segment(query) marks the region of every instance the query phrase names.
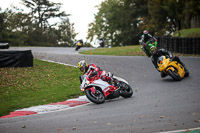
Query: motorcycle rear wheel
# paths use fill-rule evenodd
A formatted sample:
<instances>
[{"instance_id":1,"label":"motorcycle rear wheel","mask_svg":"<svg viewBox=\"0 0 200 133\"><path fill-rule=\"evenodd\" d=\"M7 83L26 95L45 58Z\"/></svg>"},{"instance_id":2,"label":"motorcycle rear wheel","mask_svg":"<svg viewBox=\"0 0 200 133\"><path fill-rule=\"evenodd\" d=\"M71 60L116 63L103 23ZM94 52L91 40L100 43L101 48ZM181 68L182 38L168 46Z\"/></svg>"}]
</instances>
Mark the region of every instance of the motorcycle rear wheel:
<instances>
[{"instance_id":1,"label":"motorcycle rear wheel","mask_svg":"<svg viewBox=\"0 0 200 133\"><path fill-rule=\"evenodd\" d=\"M120 95L125 98L128 98L132 96L133 94L133 90L130 85L129 85L126 83L122 81L119 81L120 85Z\"/></svg>"},{"instance_id":2,"label":"motorcycle rear wheel","mask_svg":"<svg viewBox=\"0 0 200 133\"><path fill-rule=\"evenodd\" d=\"M92 102L96 104L101 104L105 102L105 97L102 91L101 91L97 89L95 93L95 94L89 89L87 90L85 90L86 97Z\"/></svg>"},{"instance_id":3,"label":"motorcycle rear wheel","mask_svg":"<svg viewBox=\"0 0 200 133\"><path fill-rule=\"evenodd\" d=\"M176 71L168 70L169 77L170 75L174 80L179 81L182 79Z\"/></svg>"}]
</instances>

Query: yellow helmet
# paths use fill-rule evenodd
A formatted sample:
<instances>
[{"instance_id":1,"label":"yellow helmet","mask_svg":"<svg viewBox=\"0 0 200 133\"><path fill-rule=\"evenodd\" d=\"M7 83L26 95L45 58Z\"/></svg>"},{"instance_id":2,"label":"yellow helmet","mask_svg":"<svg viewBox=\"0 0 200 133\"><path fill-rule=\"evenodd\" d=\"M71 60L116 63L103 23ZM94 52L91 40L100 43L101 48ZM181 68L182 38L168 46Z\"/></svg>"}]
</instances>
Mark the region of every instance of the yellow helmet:
<instances>
[{"instance_id":1,"label":"yellow helmet","mask_svg":"<svg viewBox=\"0 0 200 133\"><path fill-rule=\"evenodd\" d=\"M85 60L81 60L80 62L79 60L78 67L79 68L81 72L85 73L85 72L88 67L88 65L86 61Z\"/></svg>"},{"instance_id":2,"label":"yellow helmet","mask_svg":"<svg viewBox=\"0 0 200 133\"><path fill-rule=\"evenodd\" d=\"M152 53L156 52L156 47L154 46L153 45L150 49L151 53L154 54Z\"/></svg>"}]
</instances>

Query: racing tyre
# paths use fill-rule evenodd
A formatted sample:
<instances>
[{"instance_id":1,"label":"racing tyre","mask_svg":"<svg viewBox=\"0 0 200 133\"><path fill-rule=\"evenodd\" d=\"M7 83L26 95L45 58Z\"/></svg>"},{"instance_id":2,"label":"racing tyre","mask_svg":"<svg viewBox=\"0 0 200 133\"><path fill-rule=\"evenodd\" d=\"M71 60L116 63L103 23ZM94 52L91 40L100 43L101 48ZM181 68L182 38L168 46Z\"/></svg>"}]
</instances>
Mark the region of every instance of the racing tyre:
<instances>
[{"instance_id":1,"label":"racing tyre","mask_svg":"<svg viewBox=\"0 0 200 133\"><path fill-rule=\"evenodd\" d=\"M80 48L80 46L76 46L75 51L78 51Z\"/></svg>"},{"instance_id":2,"label":"racing tyre","mask_svg":"<svg viewBox=\"0 0 200 133\"><path fill-rule=\"evenodd\" d=\"M143 50L148 57L151 57L151 54L149 53L147 48L146 47L145 45L143 48Z\"/></svg>"},{"instance_id":3,"label":"racing tyre","mask_svg":"<svg viewBox=\"0 0 200 133\"><path fill-rule=\"evenodd\" d=\"M120 95L125 98L128 98L132 96L133 94L133 90L130 85L129 85L126 83L122 81L119 81L120 85Z\"/></svg>"},{"instance_id":4,"label":"racing tyre","mask_svg":"<svg viewBox=\"0 0 200 133\"><path fill-rule=\"evenodd\" d=\"M168 70L169 77L170 75L174 80L179 81L181 80L181 78L177 72L178 71L174 70L176 71Z\"/></svg>"},{"instance_id":5,"label":"racing tyre","mask_svg":"<svg viewBox=\"0 0 200 133\"><path fill-rule=\"evenodd\" d=\"M189 77L189 72L187 68L185 68L185 73L184 77Z\"/></svg>"},{"instance_id":6,"label":"racing tyre","mask_svg":"<svg viewBox=\"0 0 200 133\"><path fill-rule=\"evenodd\" d=\"M95 94L89 89L87 90L85 90L86 97L92 102L96 104L101 104L105 102L105 97L102 91L98 90L99 89L96 89L96 93Z\"/></svg>"}]
</instances>

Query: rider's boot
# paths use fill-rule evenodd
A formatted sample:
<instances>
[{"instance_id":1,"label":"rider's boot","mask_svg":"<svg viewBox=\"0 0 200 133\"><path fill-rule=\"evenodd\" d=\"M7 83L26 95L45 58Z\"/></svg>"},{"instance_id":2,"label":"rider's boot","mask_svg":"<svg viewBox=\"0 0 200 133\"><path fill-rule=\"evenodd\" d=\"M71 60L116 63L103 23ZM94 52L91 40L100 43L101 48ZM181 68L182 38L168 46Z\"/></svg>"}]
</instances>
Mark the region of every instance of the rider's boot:
<instances>
[{"instance_id":1,"label":"rider's boot","mask_svg":"<svg viewBox=\"0 0 200 133\"><path fill-rule=\"evenodd\" d=\"M189 72L184 63L180 61L179 63L184 67L184 70L186 74L185 73L184 77L188 77L189 76Z\"/></svg>"},{"instance_id":2,"label":"rider's boot","mask_svg":"<svg viewBox=\"0 0 200 133\"><path fill-rule=\"evenodd\" d=\"M174 56L173 59L173 61L177 61L179 63L184 67L185 67L185 65L180 59L178 56Z\"/></svg>"},{"instance_id":3,"label":"rider's boot","mask_svg":"<svg viewBox=\"0 0 200 133\"><path fill-rule=\"evenodd\" d=\"M185 73L184 77L188 77L189 76L189 72L185 65L186 64L180 63L184 68Z\"/></svg>"},{"instance_id":4,"label":"rider's boot","mask_svg":"<svg viewBox=\"0 0 200 133\"><path fill-rule=\"evenodd\" d=\"M184 77L188 77L189 76L189 72L185 65L179 58L180 57L175 56L174 59L181 64L184 68L185 73Z\"/></svg>"},{"instance_id":5,"label":"rider's boot","mask_svg":"<svg viewBox=\"0 0 200 133\"><path fill-rule=\"evenodd\" d=\"M190 73L189 72L184 63L179 59L179 63L183 66L186 73Z\"/></svg>"},{"instance_id":6,"label":"rider's boot","mask_svg":"<svg viewBox=\"0 0 200 133\"><path fill-rule=\"evenodd\" d=\"M184 68L187 73L188 71L188 70L185 65L180 59L178 56L176 56L172 59L174 60L181 64Z\"/></svg>"}]
</instances>

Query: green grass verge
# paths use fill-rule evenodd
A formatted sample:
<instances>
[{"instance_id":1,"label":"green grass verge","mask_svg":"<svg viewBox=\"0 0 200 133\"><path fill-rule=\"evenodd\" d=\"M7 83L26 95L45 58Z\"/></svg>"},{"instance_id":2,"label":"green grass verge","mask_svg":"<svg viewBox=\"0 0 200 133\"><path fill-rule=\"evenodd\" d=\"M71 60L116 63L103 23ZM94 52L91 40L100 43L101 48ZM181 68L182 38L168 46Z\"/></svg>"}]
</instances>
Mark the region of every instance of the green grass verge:
<instances>
[{"instance_id":1,"label":"green grass verge","mask_svg":"<svg viewBox=\"0 0 200 133\"><path fill-rule=\"evenodd\" d=\"M200 37L200 28L194 28L190 29L186 29L180 30L180 37ZM172 36L174 37L178 37L178 32L174 32L176 33Z\"/></svg>"},{"instance_id":2,"label":"green grass verge","mask_svg":"<svg viewBox=\"0 0 200 133\"><path fill-rule=\"evenodd\" d=\"M33 106L46 104L65 100L73 97L79 95L83 95L79 88L80 84L79 77L80 73L79 69L72 67L54 63L51 63L35 59L34 60L34 67L26 68L0 68L0 116L6 115L15 110Z\"/></svg>"},{"instance_id":3,"label":"green grass verge","mask_svg":"<svg viewBox=\"0 0 200 133\"><path fill-rule=\"evenodd\" d=\"M79 52L82 54L95 55L104 55L119 56L146 56L146 54L142 51L141 46L142 45L135 45L133 46L126 46L120 47L104 48L99 48L91 50ZM187 54L173 53L174 55L183 56L195 56L199 57L200 55Z\"/></svg>"},{"instance_id":4,"label":"green grass verge","mask_svg":"<svg viewBox=\"0 0 200 133\"><path fill-rule=\"evenodd\" d=\"M122 56L145 56L145 53L142 51L141 46L142 45L136 45L132 46L128 46L120 47L104 48L100 48L92 50L85 51L79 52L82 54L86 54L101 55L107 55Z\"/></svg>"}]
</instances>

